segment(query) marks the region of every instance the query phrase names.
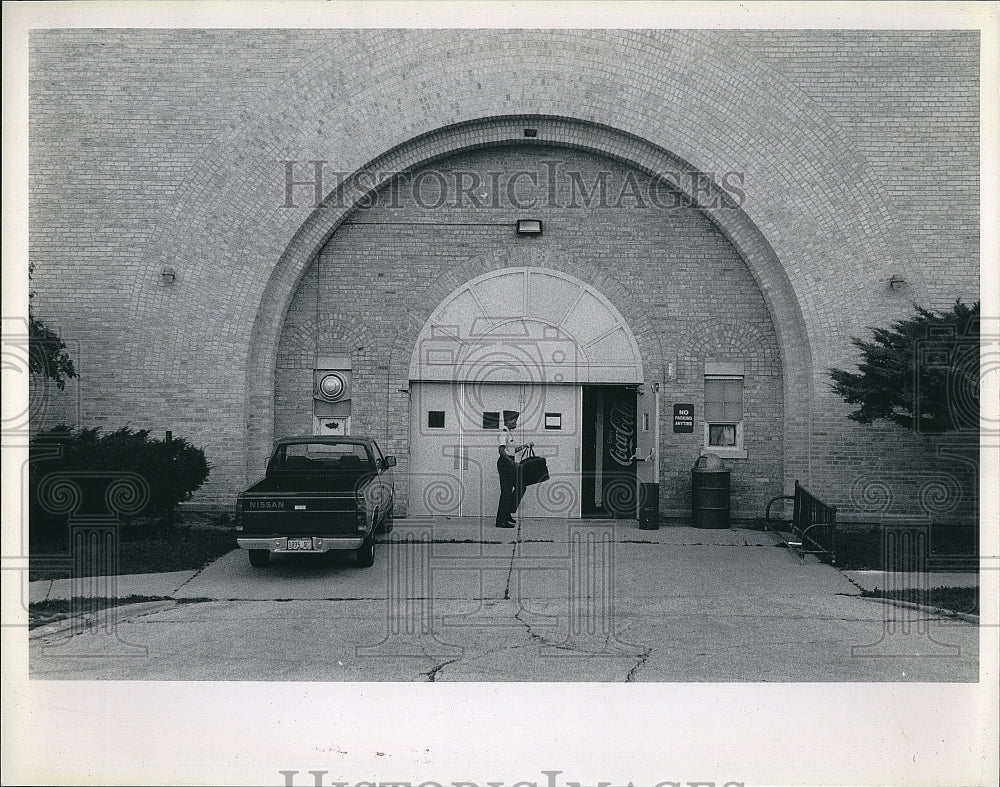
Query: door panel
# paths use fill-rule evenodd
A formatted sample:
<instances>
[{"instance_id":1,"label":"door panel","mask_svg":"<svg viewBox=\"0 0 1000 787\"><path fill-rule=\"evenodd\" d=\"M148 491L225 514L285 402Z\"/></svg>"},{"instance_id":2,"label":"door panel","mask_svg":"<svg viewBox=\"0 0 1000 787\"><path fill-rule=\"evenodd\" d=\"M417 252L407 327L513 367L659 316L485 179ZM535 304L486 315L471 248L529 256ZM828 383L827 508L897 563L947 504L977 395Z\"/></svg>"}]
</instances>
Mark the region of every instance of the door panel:
<instances>
[{"instance_id":1,"label":"door panel","mask_svg":"<svg viewBox=\"0 0 1000 787\"><path fill-rule=\"evenodd\" d=\"M458 418L461 389L456 383L414 383L411 389L411 429L409 475L409 494L408 515L415 516L448 515L455 516L461 515L461 503L463 496L461 470L461 435Z\"/></svg>"},{"instance_id":2,"label":"door panel","mask_svg":"<svg viewBox=\"0 0 1000 787\"><path fill-rule=\"evenodd\" d=\"M547 459L551 480L529 488L518 511L525 516L580 517L580 428L581 388L576 386L488 383L413 383L411 390L411 446L409 511L414 515L456 515L494 518L499 496L499 482L497 467L499 429L494 419L484 429L484 414L495 414L502 423L505 410L520 413L513 435L517 445L534 441L536 452Z\"/></svg>"},{"instance_id":3,"label":"door panel","mask_svg":"<svg viewBox=\"0 0 1000 787\"><path fill-rule=\"evenodd\" d=\"M518 443L534 442L536 454L546 459L550 477L548 481L527 488L518 513L526 517L579 517L581 509L581 388L577 386L546 385L542 386L524 386L523 408Z\"/></svg>"},{"instance_id":4,"label":"door panel","mask_svg":"<svg viewBox=\"0 0 1000 787\"><path fill-rule=\"evenodd\" d=\"M499 499L499 480L497 466L499 439L499 427L484 428L484 414L496 413L502 423L505 411L522 412L523 386L518 384L488 383L466 383L463 387L462 410L458 419L462 430L464 466L462 516L494 517ZM523 443L521 417L512 432L516 444Z\"/></svg>"}]
</instances>

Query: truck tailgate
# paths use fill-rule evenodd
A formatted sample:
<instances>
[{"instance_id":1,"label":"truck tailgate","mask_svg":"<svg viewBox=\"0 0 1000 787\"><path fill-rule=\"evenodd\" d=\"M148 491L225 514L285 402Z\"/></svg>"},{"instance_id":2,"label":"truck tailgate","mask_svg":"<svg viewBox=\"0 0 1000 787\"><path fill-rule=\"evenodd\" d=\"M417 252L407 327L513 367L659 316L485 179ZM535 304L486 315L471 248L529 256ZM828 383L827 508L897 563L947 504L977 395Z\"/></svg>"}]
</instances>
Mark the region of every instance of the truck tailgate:
<instances>
[{"instance_id":1,"label":"truck tailgate","mask_svg":"<svg viewBox=\"0 0 1000 787\"><path fill-rule=\"evenodd\" d=\"M241 501L241 517L244 534L267 535L355 535L358 531L358 517L356 499L352 496L324 493L313 495L298 493L272 493L246 496Z\"/></svg>"}]
</instances>

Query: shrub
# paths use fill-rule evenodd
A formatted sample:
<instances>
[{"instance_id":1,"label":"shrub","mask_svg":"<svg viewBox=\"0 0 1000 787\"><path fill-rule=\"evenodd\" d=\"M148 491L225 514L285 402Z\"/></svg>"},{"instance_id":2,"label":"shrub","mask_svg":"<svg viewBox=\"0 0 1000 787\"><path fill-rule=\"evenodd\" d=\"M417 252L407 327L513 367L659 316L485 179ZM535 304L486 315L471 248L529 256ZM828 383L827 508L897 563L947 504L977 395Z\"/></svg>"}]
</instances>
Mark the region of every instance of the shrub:
<instances>
[{"instance_id":1,"label":"shrub","mask_svg":"<svg viewBox=\"0 0 1000 787\"><path fill-rule=\"evenodd\" d=\"M31 461L29 471L30 526L32 538L65 534L68 514L54 511L59 508L57 493L44 487L46 479L65 478L73 485L80 497L75 513L79 515L106 516L116 513L108 507L106 495L117 474L134 473L145 479L149 494L143 505L135 507L127 518L164 516L177 503L189 499L208 477L210 469L202 449L192 446L185 440L176 438L168 442L150 438L148 430L134 431L126 427L102 436L97 428L72 430L64 425L37 434L30 444Z\"/></svg>"}]
</instances>

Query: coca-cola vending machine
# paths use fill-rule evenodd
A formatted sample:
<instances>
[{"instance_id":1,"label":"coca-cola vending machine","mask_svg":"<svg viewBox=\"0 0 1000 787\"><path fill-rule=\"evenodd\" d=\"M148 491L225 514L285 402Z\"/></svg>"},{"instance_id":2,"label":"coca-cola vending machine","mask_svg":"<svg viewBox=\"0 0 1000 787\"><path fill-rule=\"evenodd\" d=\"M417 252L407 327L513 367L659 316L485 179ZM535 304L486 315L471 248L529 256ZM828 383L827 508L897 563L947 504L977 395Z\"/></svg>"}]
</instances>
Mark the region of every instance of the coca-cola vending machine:
<instances>
[{"instance_id":1,"label":"coca-cola vending machine","mask_svg":"<svg viewBox=\"0 0 1000 787\"><path fill-rule=\"evenodd\" d=\"M634 457L636 452L636 393L625 389L611 388L606 391L604 401L605 424L603 446L604 450L602 479L603 499L604 507L610 515L619 518L634 518L636 507L636 466Z\"/></svg>"},{"instance_id":2,"label":"coca-cola vending machine","mask_svg":"<svg viewBox=\"0 0 1000 787\"><path fill-rule=\"evenodd\" d=\"M636 390L621 386L585 386L583 400L583 472L582 487L583 497L582 516L635 518L637 503L636 451L637 441L637 423Z\"/></svg>"}]
</instances>

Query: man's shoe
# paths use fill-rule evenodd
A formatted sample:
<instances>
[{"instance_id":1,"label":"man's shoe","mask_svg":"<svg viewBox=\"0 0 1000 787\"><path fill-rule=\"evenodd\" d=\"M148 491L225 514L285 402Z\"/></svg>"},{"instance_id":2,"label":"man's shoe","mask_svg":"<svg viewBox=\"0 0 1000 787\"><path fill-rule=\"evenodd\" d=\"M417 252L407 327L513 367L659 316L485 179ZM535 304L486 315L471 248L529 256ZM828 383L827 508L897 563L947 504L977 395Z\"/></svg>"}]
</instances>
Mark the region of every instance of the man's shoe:
<instances>
[{"instance_id":1,"label":"man's shoe","mask_svg":"<svg viewBox=\"0 0 1000 787\"><path fill-rule=\"evenodd\" d=\"M514 522L507 521L509 522L500 523L500 522L496 523L496 527L501 528L513 528L516 526Z\"/></svg>"}]
</instances>

